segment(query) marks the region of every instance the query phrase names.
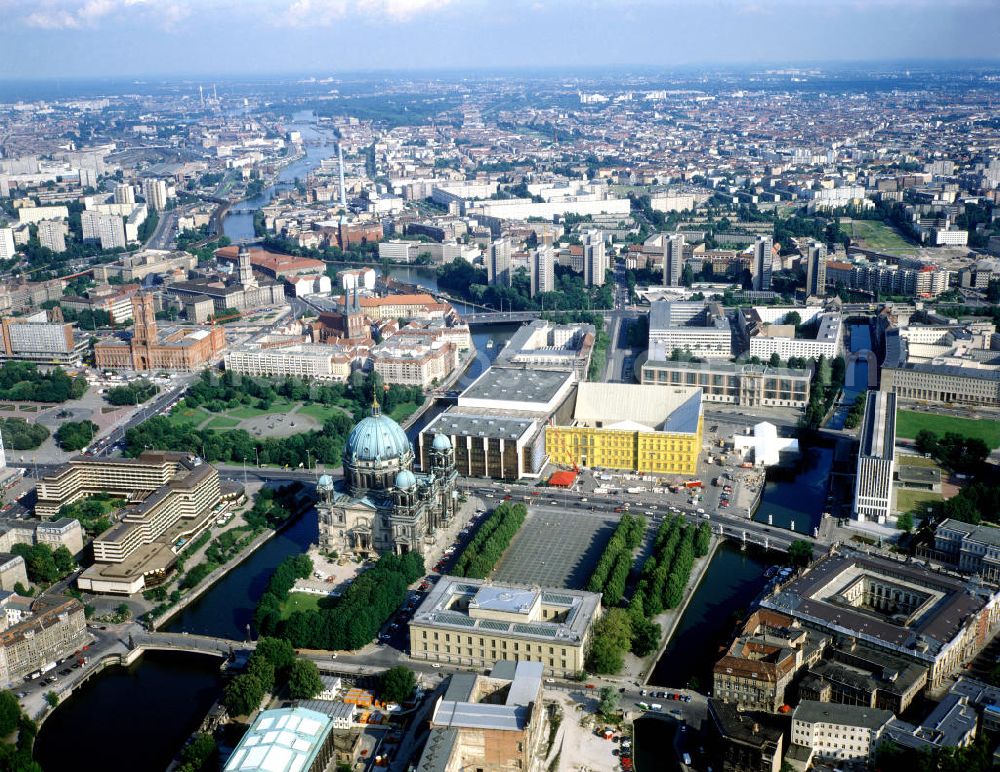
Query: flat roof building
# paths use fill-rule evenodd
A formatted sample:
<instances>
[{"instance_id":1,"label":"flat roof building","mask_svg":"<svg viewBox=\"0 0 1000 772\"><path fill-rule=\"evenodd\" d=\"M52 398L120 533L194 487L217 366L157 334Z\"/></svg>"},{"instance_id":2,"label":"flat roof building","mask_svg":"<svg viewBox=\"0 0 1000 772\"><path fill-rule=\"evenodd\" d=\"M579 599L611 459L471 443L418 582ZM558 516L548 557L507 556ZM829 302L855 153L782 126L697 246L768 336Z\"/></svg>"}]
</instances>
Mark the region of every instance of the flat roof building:
<instances>
[{"instance_id":1,"label":"flat roof building","mask_svg":"<svg viewBox=\"0 0 1000 772\"><path fill-rule=\"evenodd\" d=\"M869 391L866 395L866 404L862 427L856 471L854 495L854 517L861 522L874 522L883 523L894 518L894 493L896 398L892 393Z\"/></svg>"},{"instance_id":2,"label":"flat roof building","mask_svg":"<svg viewBox=\"0 0 1000 772\"><path fill-rule=\"evenodd\" d=\"M981 586L975 587L960 579L911 564L848 550L835 550L811 566L809 570L761 601L762 607L776 610L799 620L804 626L834 635L854 637L860 642L914 661L929 668L928 683L935 689L979 652L1000 627L1000 594Z\"/></svg>"},{"instance_id":3,"label":"flat roof building","mask_svg":"<svg viewBox=\"0 0 1000 772\"><path fill-rule=\"evenodd\" d=\"M222 495L217 469L188 454L171 452L146 452L136 459L103 459L78 457L39 481L36 514L43 517L57 513L62 506L97 493L117 495L129 502L117 514L115 524L93 539L95 563L78 576L77 585L83 590L116 594L132 594L162 579L181 551L217 516Z\"/></svg>"},{"instance_id":4,"label":"flat roof building","mask_svg":"<svg viewBox=\"0 0 1000 772\"><path fill-rule=\"evenodd\" d=\"M443 576L416 610L410 624L411 656L416 659L478 669L502 657L541 665L547 674L558 676L572 675L582 670L593 624L600 615L600 595L576 590L551 589L494 583L487 580Z\"/></svg>"},{"instance_id":5,"label":"flat roof building","mask_svg":"<svg viewBox=\"0 0 1000 772\"><path fill-rule=\"evenodd\" d=\"M538 768L544 756L545 718L542 696L542 663L504 660L495 664L488 676L466 673L453 673L444 695L438 698L430 719L430 735L416 768L418 772L448 772L452 770L481 769L501 770L514 769L528 770Z\"/></svg>"},{"instance_id":6,"label":"flat roof building","mask_svg":"<svg viewBox=\"0 0 1000 772\"><path fill-rule=\"evenodd\" d=\"M692 474L696 472L702 437L702 391L695 387L679 387L663 388L640 385L583 382L578 384L573 415L569 424L546 426L546 451L553 462L567 466L592 467L657 473Z\"/></svg>"},{"instance_id":7,"label":"flat roof building","mask_svg":"<svg viewBox=\"0 0 1000 772\"><path fill-rule=\"evenodd\" d=\"M696 356L710 358L729 358L732 354L732 330L723 308L719 303L685 302L666 300L656 300L650 305L648 346L650 359L662 361L669 359L674 349L688 352Z\"/></svg>"},{"instance_id":8,"label":"flat roof building","mask_svg":"<svg viewBox=\"0 0 1000 772\"><path fill-rule=\"evenodd\" d=\"M705 401L750 407L768 406L804 408L809 402L811 372L806 369L775 368L770 366L716 361L702 362L686 362L649 359L641 366L641 384L668 386L695 386L701 388Z\"/></svg>"},{"instance_id":9,"label":"flat roof building","mask_svg":"<svg viewBox=\"0 0 1000 772\"><path fill-rule=\"evenodd\" d=\"M458 396L458 406L464 408L485 408L503 412L514 410L541 413L551 413L564 401L571 391L576 379L573 373L562 370L548 370L525 367L494 367L487 370Z\"/></svg>"},{"instance_id":10,"label":"flat roof building","mask_svg":"<svg viewBox=\"0 0 1000 772\"><path fill-rule=\"evenodd\" d=\"M494 366L527 366L545 369L572 370L580 381L586 379L595 339L595 327L589 324L572 324L558 325L545 320L536 320L519 328L495 359Z\"/></svg>"},{"instance_id":11,"label":"flat roof building","mask_svg":"<svg viewBox=\"0 0 1000 772\"><path fill-rule=\"evenodd\" d=\"M894 718L893 712L861 706L802 700L796 708L792 716L791 745L811 751L811 756L843 762L860 762L866 764L871 760L875 749L886 727Z\"/></svg>"},{"instance_id":12,"label":"flat roof building","mask_svg":"<svg viewBox=\"0 0 1000 772\"><path fill-rule=\"evenodd\" d=\"M967 366L927 363L909 363L894 367L884 367L881 371L880 389L884 392L893 392L899 399L935 403L957 403L971 405L1000 405L1000 369L981 367L977 362L970 362Z\"/></svg>"}]
</instances>

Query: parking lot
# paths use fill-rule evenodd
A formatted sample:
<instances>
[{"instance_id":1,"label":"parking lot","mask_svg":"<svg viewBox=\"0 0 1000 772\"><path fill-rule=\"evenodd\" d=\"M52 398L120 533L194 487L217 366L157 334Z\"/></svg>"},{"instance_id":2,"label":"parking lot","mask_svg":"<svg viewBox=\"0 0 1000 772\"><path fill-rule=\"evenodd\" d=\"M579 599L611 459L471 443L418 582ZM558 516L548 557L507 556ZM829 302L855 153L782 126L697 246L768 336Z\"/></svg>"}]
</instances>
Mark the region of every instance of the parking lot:
<instances>
[{"instance_id":1,"label":"parking lot","mask_svg":"<svg viewBox=\"0 0 1000 772\"><path fill-rule=\"evenodd\" d=\"M559 510L543 504L530 507L527 518L492 576L495 581L538 585L546 587L584 588L617 524L618 518L605 512Z\"/></svg>"}]
</instances>

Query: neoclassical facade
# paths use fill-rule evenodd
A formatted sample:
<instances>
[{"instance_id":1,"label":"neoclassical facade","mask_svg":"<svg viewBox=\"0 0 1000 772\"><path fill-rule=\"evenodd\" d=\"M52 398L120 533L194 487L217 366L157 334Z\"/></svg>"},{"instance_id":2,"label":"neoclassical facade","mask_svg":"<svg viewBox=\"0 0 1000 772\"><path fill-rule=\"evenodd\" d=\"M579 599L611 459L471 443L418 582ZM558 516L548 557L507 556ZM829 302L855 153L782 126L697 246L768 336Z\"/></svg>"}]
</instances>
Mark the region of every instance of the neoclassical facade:
<instances>
[{"instance_id":1,"label":"neoclassical facade","mask_svg":"<svg viewBox=\"0 0 1000 772\"><path fill-rule=\"evenodd\" d=\"M412 551L424 555L427 547L435 543L439 529L450 524L457 507L456 473L453 448L447 437L439 435L434 438L427 468L419 475L412 471L414 453L403 429L389 416L381 414L376 403L371 414L354 426L347 440L343 456L343 481L337 485L328 474L321 477L318 484L319 540L321 550L366 555L390 552L402 554Z\"/></svg>"}]
</instances>

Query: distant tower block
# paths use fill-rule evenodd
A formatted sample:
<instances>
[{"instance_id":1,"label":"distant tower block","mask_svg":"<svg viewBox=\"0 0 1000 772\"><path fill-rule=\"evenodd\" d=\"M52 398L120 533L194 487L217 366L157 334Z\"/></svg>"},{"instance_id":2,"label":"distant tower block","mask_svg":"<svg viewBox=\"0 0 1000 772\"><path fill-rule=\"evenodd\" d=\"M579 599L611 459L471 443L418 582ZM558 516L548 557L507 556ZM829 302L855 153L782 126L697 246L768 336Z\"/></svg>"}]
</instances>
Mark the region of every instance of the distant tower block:
<instances>
[{"instance_id":1,"label":"distant tower block","mask_svg":"<svg viewBox=\"0 0 1000 772\"><path fill-rule=\"evenodd\" d=\"M7 467L7 462L5 453L5 449L3 443L2 432L0 432L0 469L3 469Z\"/></svg>"}]
</instances>

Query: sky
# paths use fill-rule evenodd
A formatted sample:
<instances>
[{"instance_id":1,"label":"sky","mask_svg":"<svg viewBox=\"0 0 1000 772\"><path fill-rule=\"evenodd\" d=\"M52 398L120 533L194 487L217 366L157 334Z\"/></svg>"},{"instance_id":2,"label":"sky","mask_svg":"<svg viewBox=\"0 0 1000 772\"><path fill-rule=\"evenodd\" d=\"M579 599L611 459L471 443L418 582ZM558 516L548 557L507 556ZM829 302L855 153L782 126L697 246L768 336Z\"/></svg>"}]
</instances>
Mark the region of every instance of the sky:
<instances>
[{"instance_id":1,"label":"sky","mask_svg":"<svg viewBox=\"0 0 1000 772\"><path fill-rule=\"evenodd\" d=\"M535 68L788 64L820 62L1000 59L1000 0L0 0L0 79L181 76L234 74L309 73L318 77L365 70Z\"/></svg>"}]
</instances>

